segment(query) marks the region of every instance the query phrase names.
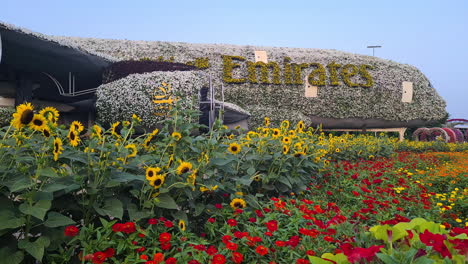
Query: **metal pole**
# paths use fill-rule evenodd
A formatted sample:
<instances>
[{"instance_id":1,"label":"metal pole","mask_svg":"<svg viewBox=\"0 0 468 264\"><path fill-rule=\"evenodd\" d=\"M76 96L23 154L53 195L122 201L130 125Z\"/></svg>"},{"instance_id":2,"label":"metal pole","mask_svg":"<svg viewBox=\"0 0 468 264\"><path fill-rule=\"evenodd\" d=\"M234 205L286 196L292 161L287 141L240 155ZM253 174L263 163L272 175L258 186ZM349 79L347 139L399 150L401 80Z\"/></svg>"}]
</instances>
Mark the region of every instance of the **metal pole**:
<instances>
[{"instance_id":1,"label":"metal pole","mask_svg":"<svg viewBox=\"0 0 468 264\"><path fill-rule=\"evenodd\" d=\"M2 42L1 33L0 35L0 63L1 65L2 57Z\"/></svg>"}]
</instances>

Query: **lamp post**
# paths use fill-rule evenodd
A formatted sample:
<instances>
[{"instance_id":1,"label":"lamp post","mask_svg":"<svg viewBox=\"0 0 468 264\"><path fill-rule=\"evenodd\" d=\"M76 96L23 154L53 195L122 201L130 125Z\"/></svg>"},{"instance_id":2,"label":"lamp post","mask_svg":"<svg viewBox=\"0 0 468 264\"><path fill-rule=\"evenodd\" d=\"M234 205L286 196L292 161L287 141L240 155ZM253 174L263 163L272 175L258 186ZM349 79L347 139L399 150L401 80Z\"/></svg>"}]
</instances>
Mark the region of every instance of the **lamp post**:
<instances>
[{"instance_id":1,"label":"lamp post","mask_svg":"<svg viewBox=\"0 0 468 264\"><path fill-rule=\"evenodd\" d=\"M367 46L367 48L372 48L373 54L374 57L375 55L374 56L375 53L375 48L379 48L383 47L378 45L374 45L372 46Z\"/></svg>"}]
</instances>

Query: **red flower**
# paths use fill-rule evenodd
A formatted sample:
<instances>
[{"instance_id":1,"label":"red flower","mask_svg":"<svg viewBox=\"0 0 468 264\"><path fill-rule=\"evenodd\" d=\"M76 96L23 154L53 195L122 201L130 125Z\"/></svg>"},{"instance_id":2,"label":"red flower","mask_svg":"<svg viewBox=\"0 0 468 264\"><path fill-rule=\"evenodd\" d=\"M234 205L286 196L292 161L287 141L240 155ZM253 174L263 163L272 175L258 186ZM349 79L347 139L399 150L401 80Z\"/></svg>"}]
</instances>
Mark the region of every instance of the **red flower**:
<instances>
[{"instance_id":1,"label":"red flower","mask_svg":"<svg viewBox=\"0 0 468 264\"><path fill-rule=\"evenodd\" d=\"M218 251L215 246L211 245L207 248L209 249L206 249L206 253L209 255L215 255Z\"/></svg>"},{"instance_id":2,"label":"red flower","mask_svg":"<svg viewBox=\"0 0 468 264\"><path fill-rule=\"evenodd\" d=\"M141 247L134 250L139 253L140 253L146 250L146 248L145 247Z\"/></svg>"},{"instance_id":3,"label":"red flower","mask_svg":"<svg viewBox=\"0 0 468 264\"><path fill-rule=\"evenodd\" d=\"M112 258L115 254L115 250L113 248L109 248L104 251L104 252L107 258Z\"/></svg>"},{"instance_id":4,"label":"red flower","mask_svg":"<svg viewBox=\"0 0 468 264\"><path fill-rule=\"evenodd\" d=\"M249 217L249 222L254 223L256 222L256 218L252 217L250 219Z\"/></svg>"},{"instance_id":5,"label":"red flower","mask_svg":"<svg viewBox=\"0 0 468 264\"><path fill-rule=\"evenodd\" d=\"M225 244L231 241L232 239L233 238L229 235L224 235L223 237L222 235L222 239L221 237L223 243Z\"/></svg>"},{"instance_id":6,"label":"red flower","mask_svg":"<svg viewBox=\"0 0 468 264\"><path fill-rule=\"evenodd\" d=\"M298 236L292 236L287 242L287 244L294 248L298 245L300 241L300 237Z\"/></svg>"},{"instance_id":7,"label":"red flower","mask_svg":"<svg viewBox=\"0 0 468 264\"><path fill-rule=\"evenodd\" d=\"M242 238L247 236L250 234L247 232L235 231L234 233L234 237L239 238L237 239L242 239Z\"/></svg>"},{"instance_id":8,"label":"red flower","mask_svg":"<svg viewBox=\"0 0 468 264\"><path fill-rule=\"evenodd\" d=\"M230 242L226 243L226 248L232 251L236 251L238 249L238 245L235 243Z\"/></svg>"},{"instance_id":9,"label":"red flower","mask_svg":"<svg viewBox=\"0 0 468 264\"><path fill-rule=\"evenodd\" d=\"M243 262L243 255L241 253L237 252L233 252L232 255L232 260L235 264L239 264Z\"/></svg>"},{"instance_id":10,"label":"red flower","mask_svg":"<svg viewBox=\"0 0 468 264\"><path fill-rule=\"evenodd\" d=\"M334 241L333 237L329 236L325 236L323 239L328 242L333 242Z\"/></svg>"},{"instance_id":11,"label":"red flower","mask_svg":"<svg viewBox=\"0 0 468 264\"><path fill-rule=\"evenodd\" d=\"M275 220L270 220L272 221L268 221L266 224L267 229L271 232L274 232L278 230L278 222Z\"/></svg>"},{"instance_id":12,"label":"red flower","mask_svg":"<svg viewBox=\"0 0 468 264\"><path fill-rule=\"evenodd\" d=\"M210 218L209 217L208 222L213 223L217 222L216 221L216 219L214 218Z\"/></svg>"},{"instance_id":13,"label":"red flower","mask_svg":"<svg viewBox=\"0 0 468 264\"><path fill-rule=\"evenodd\" d=\"M315 251L311 250L307 250L306 253L306 255L311 256L315 256L316 255Z\"/></svg>"},{"instance_id":14,"label":"red flower","mask_svg":"<svg viewBox=\"0 0 468 264\"><path fill-rule=\"evenodd\" d=\"M128 234L132 233L136 231L135 223L131 222L127 222L121 226L120 231L124 233Z\"/></svg>"},{"instance_id":15,"label":"red flower","mask_svg":"<svg viewBox=\"0 0 468 264\"><path fill-rule=\"evenodd\" d=\"M214 264L224 264L226 263L226 259L224 255L218 254L214 256L213 255L213 259L211 263Z\"/></svg>"},{"instance_id":16,"label":"red flower","mask_svg":"<svg viewBox=\"0 0 468 264\"><path fill-rule=\"evenodd\" d=\"M296 262L296 264L310 264L309 260L303 259L297 259Z\"/></svg>"},{"instance_id":17,"label":"red flower","mask_svg":"<svg viewBox=\"0 0 468 264\"><path fill-rule=\"evenodd\" d=\"M171 243L169 242L164 242L166 243L161 243L160 247L161 247L162 250L166 251L170 249L171 245Z\"/></svg>"},{"instance_id":18,"label":"red flower","mask_svg":"<svg viewBox=\"0 0 468 264\"><path fill-rule=\"evenodd\" d=\"M71 226L67 226L64 231L64 235L69 237L73 237L77 235L78 235L79 231L79 230L76 226L70 225Z\"/></svg>"},{"instance_id":19,"label":"red flower","mask_svg":"<svg viewBox=\"0 0 468 264\"><path fill-rule=\"evenodd\" d=\"M156 264L159 264L163 262L164 260L164 254L159 252L155 254L154 253L153 259Z\"/></svg>"},{"instance_id":20,"label":"red flower","mask_svg":"<svg viewBox=\"0 0 468 264\"><path fill-rule=\"evenodd\" d=\"M158 220L154 218L150 218L149 220L148 218L148 224L153 225L157 224L158 222Z\"/></svg>"},{"instance_id":21,"label":"red flower","mask_svg":"<svg viewBox=\"0 0 468 264\"><path fill-rule=\"evenodd\" d=\"M351 263L359 263L364 259L368 262L372 262L373 259L376 253L377 253L381 250L380 249L384 247L383 245L377 246L375 245L368 248L353 248L350 244L348 248L343 248L344 252L343 252Z\"/></svg>"},{"instance_id":22,"label":"red flower","mask_svg":"<svg viewBox=\"0 0 468 264\"><path fill-rule=\"evenodd\" d=\"M268 249L264 246L258 246L256 249L256 253L262 256L266 255L267 253L268 255Z\"/></svg>"},{"instance_id":23,"label":"red flower","mask_svg":"<svg viewBox=\"0 0 468 264\"><path fill-rule=\"evenodd\" d=\"M171 234L166 232L162 233L159 236L159 242L161 243L165 243L170 241L171 239Z\"/></svg>"},{"instance_id":24,"label":"red flower","mask_svg":"<svg viewBox=\"0 0 468 264\"><path fill-rule=\"evenodd\" d=\"M169 228L173 227L174 224L170 221L165 221L164 224L165 227Z\"/></svg>"},{"instance_id":25,"label":"red flower","mask_svg":"<svg viewBox=\"0 0 468 264\"><path fill-rule=\"evenodd\" d=\"M118 223L117 223L113 225L112 228L113 232L121 232L123 225L124 224Z\"/></svg>"},{"instance_id":26,"label":"red flower","mask_svg":"<svg viewBox=\"0 0 468 264\"><path fill-rule=\"evenodd\" d=\"M141 254L139 258L143 260L148 260L148 256L144 254L142 256Z\"/></svg>"},{"instance_id":27,"label":"red flower","mask_svg":"<svg viewBox=\"0 0 468 264\"><path fill-rule=\"evenodd\" d=\"M220 209L224 208L223 207L222 204L217 203L216 205L215 203L215 208Z\"/></svg>"},{"instance_id":28,"label":"red flower","mask_svg":"<svg viewBox=\"0 0 468 264\"><path fill-rule=\"evenodd\" d=\"M172 257L168 258L165 262L165 264L176 264L177 260L175 258Z\"/></svg>"},{"instance_id":29,"label":"red flower","mask_svg":"<svg viewBox=\"0 0 468 264\"><path fill-rule=\"evenodd\" d=\"M201 263L196 260L190 260L190 262L189 260L187 264L199 264Z\"/></svg>"},{"instance_id":30,"label":"red flower","mask_svg":"<svg viewBox=\"0 0 468 264\"><path fill-rule=\"evenodd\" d=\"M237 225L237 221L234 219L229 219L227 222L228 225L232 227L236 226Z\"/></svg>"},{"instance_id":31,"label":"red flower","mask_svg":"<svg viewBox=\"0 0 468 264\"><path fill-rule=\"evenodd\" d=\"M275 244L276 246L280 247L284 247L288 244L286 242L282 241L276 241Z\"/></svg>"},{"instance_id":32,"label":"red flower","mask_svg":"<svg viewBox=\"0 0 468 264\"><path fill-rule=\"evenodd\" d=\"M92 259L92 263L95 264L101 264L105 262L107 257L105 256L107 255L103 252L99 251L99 252L94 253Z\"/></svg>"},{"instance_id":33,"label":"red flower","mask_svg":"<svg viewBox=\"0 0 468 264\"><path fill-rule=\"evenodd\" d=\"M330 191L326 191L326 194L330 196L334 194Z\"/></svg>"},{"instance_id":34,"label":"red flower","mask_svg":"<svg viewBox=\"0 0 468 264\"><path fill-rule=\"evenodd\" d=\"M432 246L434 250L440 253L443 258L447 257L452 258L452 256L448 249L444 243L445 239L447 238L443 235L439 234L434 234L430 232L426 229L423 233L419 234L419 239L420 237L421 242L428 246Z\"/></svg>"}]
</instances>

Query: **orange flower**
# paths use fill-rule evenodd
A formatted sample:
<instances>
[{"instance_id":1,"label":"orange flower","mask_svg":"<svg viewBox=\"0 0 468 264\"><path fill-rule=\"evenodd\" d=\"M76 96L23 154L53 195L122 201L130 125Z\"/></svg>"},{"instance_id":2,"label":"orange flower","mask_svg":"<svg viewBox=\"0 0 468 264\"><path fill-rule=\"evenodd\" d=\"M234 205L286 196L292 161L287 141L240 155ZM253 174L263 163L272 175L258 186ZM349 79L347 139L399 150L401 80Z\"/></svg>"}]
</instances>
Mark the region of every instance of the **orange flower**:
<instances>
[{"instance_id":1,"label":"orange flower","mask_svg":"<svg viewBox=\"0 0 468 264\"><path fill-rule=\"evenodd\" d=\"M164 260L164 254L160 253L156 253L156 255L155 253L153 259L156 264L162 263Z\"/></svg>"}]
</instances>

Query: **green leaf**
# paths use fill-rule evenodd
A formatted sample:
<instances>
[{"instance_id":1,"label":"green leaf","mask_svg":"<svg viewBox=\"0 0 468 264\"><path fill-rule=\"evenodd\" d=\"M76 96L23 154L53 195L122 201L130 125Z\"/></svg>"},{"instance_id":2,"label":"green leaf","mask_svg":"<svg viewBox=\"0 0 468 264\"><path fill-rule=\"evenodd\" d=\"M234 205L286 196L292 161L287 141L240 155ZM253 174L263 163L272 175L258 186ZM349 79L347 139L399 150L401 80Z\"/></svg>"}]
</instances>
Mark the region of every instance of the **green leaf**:
<instances>
[{"instance_id":1,"label":"green leaf","mask_svg":"<svg viewBox=\"0 0 468 264\"><path fill-rule=\"evenodd\" d=\"M50 227L59 227L64 226L71 225L75 223L72 219L57 212L52 212L54 211L50 212L49 211L47 219L44 223L45 226Z\"/></svg>"},{"instance_id":2,"label":"green leaf","mask_svg":"<svg viewBox=\"0 0 468 264\"><path fill-rule=\"evenodd\" d=\"M68 187L67 185L55 183L45 185L42 189L42 191L47 192L54 192L60 190L62 190Z\"/></svg>"},{"instance_id":3,"label":"green leaf","mask_svg":"<svg viewBox=\"0 0 468 264\"><path fill-rule=\"evenodd\" d=\"M329 264L332 262L327 261L315 256L308 256L309 258L310 263L313 264Z\"/></svg>"},{"instance_id":4,"label":"green leaf","mask_svg":"<svg viewBox=\"0 0 468 264\"><path fill-rule=\"evenodd\" d=\"M256 170L254 167L250 167L247 171L247 173L249 176L253 176L255 174Z\"/></svg>"},{"instance_id":5,"label":"green leaf","mask_svg":"<svg viewBox=\"0 0 468 264\"><path fill-rule=\"evenodd\" d=\"M5 247L0 249L0 260L2 260L2 263L7 264L21 264L24 257L24 253L22 251L18 251L14 252L12 249Z\"/></svg>"},{"instance_id":6,"label":"green leaf","mask_svg":"<svg viewBox=\"0 0 468 264\"><path fill-rule=\"evenodd\" d=\"M231 162L233 160L229 158L214 158L210 160L210 163L217 166L224 166Z\"/></svg>"},{"instance_id":7,"label":"green leaf","mask_svg":"<svg viewBox=\"0 0 468 264\"><path fill-rule=\"evenodd\" d=\"M202 212L203 214L204 208L205 210L205 205L201 203L197 203L195 206L195 209L194 216L199 216Z\"/></svg>"},{"instance_id":8,"label":"green leaf","mask_svg":"<svg viewBox=\"0 0 468 264\"><path fill-rule=\"evenodd\" d=\"M59 177L57 173L50 167L46 167L48 168L43 168L37 169L36 173L40 176L48 177L52 178L56 178Z\"/></svg>"},{"instance_id":9,"label":"green leaf","mask_svg":"<svg viewBox=\"0 0 468 264\"><path fill-rule=\"evenodd\" d=\"M45 247L49 246L50 242L49 238L45 236L42 236L33 242L30 242L26 240L20 240L18 243L18 248L23 249L39 261L42 261L43 256Z\"/></svg>"},{"instance_id":10,"label":"green leaf","mask_svg":"<svg viewBox=\"0 0 468 264\"><path fill-rule=\"evenodd\" d=\"M34 185L34 183L32 183L30 179L26 178L20 178L22 179L15 180L11 185L7 183L3 183L10 189L10 192L17 192L28 188Z\"/></svg>"},{"instance_id":11,"label":"green leaf","mask_svg":"<svg viewBox=\"0 0 468 264\"><path fill-rule=\"evenodd\" d=\"M48 210L50 209L51 205L51 201L47 200L41 200L39 201L33 205L31 205L27 202L23 203L19 206L19 210L23 213L27 215L31 215L41 220L44 220L44 218Z\"/></svg>"},{"instance_id":12,"label":"green leaf","mask_svg":"<svg viewBox=\"0 0 468 264\"><path fill-rule=\"evenodd\" d=\"M101 209L95 205L94 206L95 210L101 215L106 216L116 217L114 218L122 219L123 215L123 205L121 201L115 198L109 198L104 201L104 205Z\"/></svg>"},{"instance_id":13,"label":"green leaf","mask_svg":"<svg viewBox=\"0 0 468 264\"><path fill-rule=\"evenodd\" d=\"M139 211L136 205L132 203L131 203L127 205L127 210L131 221L137 221L143 218L146 218L151 216L151 213L148 211Z\"/></svg>"},{"instance_id":14,"label":"green leaf","mask_svg":"<svg viewBox=\"0 0 468 264\"><path fill-rule=\"evenodd\" d=\"M5 209L4 209L0 211L0 230L15 228L22 226L25 222L25 218L21 217L17 217L13 211Z\"/></svg>"},{"instance_id":15,"label":"green leaf","mask_svg":"<svg viewBox=\"0 0 468 264\"><path fill-rule=\"evenodd\" d=\"M163 194L162 194L157 197L157 201L156 206L161 208L172 209L178 209L178 206L174 199L167 193Z\"/></svg>"},{"instance_id":16,"label":"green leaf","mask_svg":"<svg viewBox=\"0 0 468 264\"><path fill-rule=\"evenodd\" d=\"M386 264L399 264L400 262L392 256L382 253L378 253L376 254L379 259Z\"/></svg>"},{"instance_id":17,"label":"green leaf","mask_svg":"<svg viewBox=\"0 0 468 264\"><path fill-rule=\"evenodd\" d=\"M126 172L118 171L114 171L116 172L112 172L111 177L110 179L120 183L125 182L133 181L134 180L138 180L142 181L145 179L144 176L140 175L133 174Z\"/></svg>"}]
</instances>

